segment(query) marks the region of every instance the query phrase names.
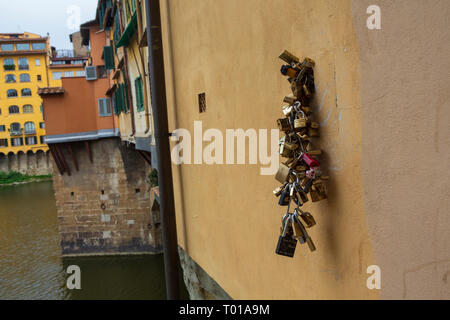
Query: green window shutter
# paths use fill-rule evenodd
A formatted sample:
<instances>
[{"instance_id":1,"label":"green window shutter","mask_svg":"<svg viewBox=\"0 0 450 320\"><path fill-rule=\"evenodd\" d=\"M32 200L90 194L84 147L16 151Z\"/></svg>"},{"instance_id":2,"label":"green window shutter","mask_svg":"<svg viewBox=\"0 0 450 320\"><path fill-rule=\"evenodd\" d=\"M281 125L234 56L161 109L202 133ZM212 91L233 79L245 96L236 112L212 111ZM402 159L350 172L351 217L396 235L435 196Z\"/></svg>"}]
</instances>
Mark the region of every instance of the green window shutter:
<instances>
[{"instance_id":1,"label":"green window shutter","mask_svg":"<svg viewBox=\"0 0 450 320\"><path fill-rule=\"evenodd\" d=\"M142 111L144 108L143 87L142 89L142 79L143 78L139 77L135 79L136 100L137 102L137 111Z\"/></svg>"},{"instance_id":2,"label":"green window shutter","mask_svg":"<svg viewBox=\"0 0 450 320\"><path fill-rule=\"evenodd\" d=\"M104 49L104 57L105 65L106 69L111 70L115 69L114 56L113 50L112 46L105 46Z\"/></svg>"}]
</instances>

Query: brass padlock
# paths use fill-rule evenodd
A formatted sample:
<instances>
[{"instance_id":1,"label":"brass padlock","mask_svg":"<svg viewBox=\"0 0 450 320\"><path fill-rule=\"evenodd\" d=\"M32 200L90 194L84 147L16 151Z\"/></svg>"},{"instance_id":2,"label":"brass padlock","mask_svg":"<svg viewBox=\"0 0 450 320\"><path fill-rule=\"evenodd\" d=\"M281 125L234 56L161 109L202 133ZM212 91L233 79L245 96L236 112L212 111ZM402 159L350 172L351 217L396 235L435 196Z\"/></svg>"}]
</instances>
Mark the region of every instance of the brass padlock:
<instances>
[{"instance_id":1,"label":"brass padlock","mask_svg":"<svg viewBox=\"0 0 450 320\"><path fill-rule=\"evenodd\" d=\"M310 127L308 130L308 135L311 137L320 137L320 131L319 129L315 129Z\"/></svg>"},{"instance_id":2,"label":"brass padlock","mask_svg":"<svg viewBox=\"0 0 450 320\"><path fill-rule=\"evenodd\" d=\"M278 127L280 131L284 131L285 132L291 130L291 126L290 122L288 118L284 118L282 119L278 119L277 121Z\"/></svg>"},{"instance_id":3,"label":"brass padlock","mask_svg":"<svg viewBox=\"0 0 450 320\"><path fill-rule=\"evenodd\" d=\"M296 102L296 98L292 95L288 95L290 96L286 96L283 101L284 102L290 104L288 105L292 105Z\"/></svg>"},{"instance_id":4,"label":"brass padlock","mask_svg":"<svg viewBox=\"0 0 450 320\"><path fill-rule=\"evenodd\" d=\"M297 194L299 195L302 203L303 204L307 203L309 200L307 194L303 192L298 192Z\"/></svg>"},{"instance_id":5,"label":"brass padlock","mask_svg":"<svg viewBox=\"0 0 450 320\"><path fill-rule=\"evenodd\" d=\"M319 156L322 155L322 150L310 150L312 151L308 151L308 154L315 156Z\"/></svg>"},{"instance_id":6,"label":"brass padlock","mask_svg":"<svg viewBox=\"0 0 450 320\"><path fill-rule=\"evenodd\" d=\"M311 93L305 84L303 86L303 90L306 97L309 98L313 95Z\"/></svg>"},{"instance_id":7,"label":"brass padlock","mask_svg":"<svg viewBox=\"0 0 450 320\"><path fill-rule=\"evenodd\" d=\"M277 197L279 197L284 189L285 185L284 185L282 186L281 186L277 188L273 191L273 194Z\"/></svg>"},{"instance_id":8,"label":"brass padlock","mask_svg":"<svg viewBox=\"0 0 450 320\"><path fill-rule=\"evenodd\" d=\"M311 68L311 69L315 67L315 61L312 59L308 57L306 57L303 63L303 65L307 67L307 68Z\"/></svg>"},{"instance_id":9,"label":"brass padlock","mask_svg":"<svg viewBox=\"0 0 450 320\"><path fill-rule=\"evenodd\" d=\"M315 190L311 190L310 193L311 198L312 202L319 202L319 201L327 199L327 195L324 193L319 192L316 188Z\"/></svg>"},{"instance_id":10,"label":"brass padlock","mask_svg":"<svg viewBox=\"0 0 450 320\"><path fill-rule=\"evenodd\" d=\"M296 118L294 121L294 127L297 131L303 128L307 127L307 118L306 118L304 113L302 112L299 113L302 115L302 118Z\"/></svg>"},{"instance_id":11,"label":"brass padlock","mask_svg":"<svg viewBox=\"0 0 450 320\"><path fill-rule=\"evenodd\" d=\"M312 252L316 251L316 248L311 238L308 236L307 240L306 238L306 243L307 243L310 250Z\"/></svg>"},{"instance_id":12,"label":"brass padlock","mask_svg":"<svg viewBox=\"0 0 450 320\"><path fill-rule=\"evenodd\" d=\"M284 52L280 54L279 58L287 63L293 65L291 64L296 64L300 62L300 59L288 51L286 49Z\"/></svg>"},{"instance_id":13,"label":"brass padlock","mask_svg":"<svg viewBox=\"0 0 450 320\"><path fill-rule=\"evenodd\" d=\"M285 148L289 150L294 151L298 149L299 147L299 145L291 142L285 142L284 145Z\"/></svg>"},{"instance_id":14,"label":"brass padlock","mask_svg":"<svg viewBox=\"0 0 450 320\"><path fill-rule=\"evenodd\" d=\"M319 123L315 121L311 121L310 127L315 129L319 129L320 127L320 123Z\"/></svg>"},{"instance_id":15,"label":"brass padlock","mask_svg":"<svg viewBox=\"0 0 450 320\"><path fill-rule=\"evenodd\" d=\"M308 116L311 115L312 112L310 107L308 107L303 105L300 107L301 109L305 114L306 115Z\"/></svg>"},{"instance_id":16,"label":"brass padlock","mask_svg":"<svg viewBox=\"0 0 450 320\"><path fill-rule=\"evenodd\" d=\"M294 237L298 239L301 244L304 244L306 242L306 238L305 240L304 235L297 221L295 221L293 225L293 229Z\"/></svg>"},{"instance_id":17,"label":"brass padlock","mask_svg":"<svg viewBox=\"0 0 450 320\"><path fill-rule=\"evenodd\" d=\"M303 213L299 216L302 218L305 223L307 228L310 228L316 225L316 222L313 216L308 212L301 212Z\"/></svg>"},{"instance_id":18,"label":"brass padlock","mask_svg":"<svg viewBox=\"0 0 450 320\"><path fill-rule=\"evenodd\" d=\"M290 171L290 169L286 164L282 163L281 163L277 173L275 177L276 180L284 184L288 180Z\"/></svg>"}]
</instances>

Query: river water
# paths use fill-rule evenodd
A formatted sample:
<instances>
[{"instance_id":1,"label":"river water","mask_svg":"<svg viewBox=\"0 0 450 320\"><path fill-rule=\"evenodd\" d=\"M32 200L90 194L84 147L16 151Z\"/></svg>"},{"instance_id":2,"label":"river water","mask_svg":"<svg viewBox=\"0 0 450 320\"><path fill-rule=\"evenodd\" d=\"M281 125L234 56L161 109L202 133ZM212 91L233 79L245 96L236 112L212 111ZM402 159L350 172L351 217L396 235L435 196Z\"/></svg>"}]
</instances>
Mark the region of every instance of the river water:
<instances>
[{"instance_id":1,"label":"river water","mask_svg":"<svg viewBox=\"0 0 450 320\"><path fill-rule=\"evenodd\" d=\"M0 187L0 299L49 299L53 300L74 299L165 299L165 289L163 255L96 257L90 257L62 259L60 251L55 201L51 182L40 182L25 185L6 187ZM78 265L81 270L81 290L70 290L66 288L66 280L68 276L65 271L69 265Z\"/></svg>"}]
</instances>

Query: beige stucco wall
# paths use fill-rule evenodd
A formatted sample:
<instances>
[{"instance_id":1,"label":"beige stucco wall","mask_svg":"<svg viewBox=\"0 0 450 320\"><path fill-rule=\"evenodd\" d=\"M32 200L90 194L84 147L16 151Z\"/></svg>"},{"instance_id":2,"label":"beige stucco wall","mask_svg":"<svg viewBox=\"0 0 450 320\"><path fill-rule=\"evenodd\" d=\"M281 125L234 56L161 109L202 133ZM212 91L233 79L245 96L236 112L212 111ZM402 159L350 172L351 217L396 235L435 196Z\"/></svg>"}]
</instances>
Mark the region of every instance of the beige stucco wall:
<instances>
[{"instance_id":1,"label":"beige stucco wall","mask_svg":"<svg viewBox=\"0 0 450 320\"><path fill-rule=\"evenodd\" d=\"M260 165L185 165L173 167L179 243L196 262L207 272L234 298L298 299L353 298L370 299L378 297L378 292L366 289L366 268L374 263L366 221L361 172L361 133L359 55L353 24L350 1L230 0L171 0L162 2L163 29L170 129L185 128L193 132L193 120L203 120L203 129L216 128L221 130L242 128L269 129L276 128L276 119L281 117L282 98L290 92L289 84L279 71L282 61L276 58L285 48L301 57L308 56L316 61L316 83L318 90L314 106L318 119L322 124L322 138L317 142L327 155L323 159L324 166L331 176L328 201L306 205L313 214L319 224L310 232L319 250L311 254L306 246L298 246L294 259L277 256L275 252L281 219L286 209L279 207L271 191L278 185L273 176L260 176ZM198 109L197 94L207 92L207 112L200 115Z\"/></svg>"},{"instance_id":2,"label":"beige stucco wall","mask_svg":"<svg viewBox=\"0 0 450 320\"><path fill-rule=\"evenodd\" d=\"M358 40L361 81L362 170L366 214L376 262L382 269L382 288L380 297L384 299L450 299L450 235L449 197L450 183L449 175L450 113L450 35L449 30L450 2L446 0L421 1L417 0L376 1L381 10L381 30L367 30L365 9L375 1L361 0L353 0L352 4L356 35Z\"/></svg>"}]
</instances>

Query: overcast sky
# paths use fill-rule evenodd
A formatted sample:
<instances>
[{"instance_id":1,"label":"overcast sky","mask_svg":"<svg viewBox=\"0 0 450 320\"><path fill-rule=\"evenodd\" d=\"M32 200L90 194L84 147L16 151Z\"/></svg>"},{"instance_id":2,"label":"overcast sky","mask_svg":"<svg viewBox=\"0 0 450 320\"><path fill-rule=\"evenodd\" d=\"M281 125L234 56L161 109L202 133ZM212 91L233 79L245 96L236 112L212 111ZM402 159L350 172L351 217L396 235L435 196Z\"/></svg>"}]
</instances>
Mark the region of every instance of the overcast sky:
<instances>
[{"instance_id":1,"label":"overcast sky","mask_svg":"<svg viewBox=\"0 0 450 320\"><path fill-rule=\"evenodd\" d=\"M48 32L50 35L51 45L59 49L71 49L72 47L68 35L79 30L75 25L80 21L83 23L95 18L95 11L98 0L0 0L0 33L32 32L45 36ZM77 12L79 12L79 20L77 17Z\"/></svg>"}]
</instances>

